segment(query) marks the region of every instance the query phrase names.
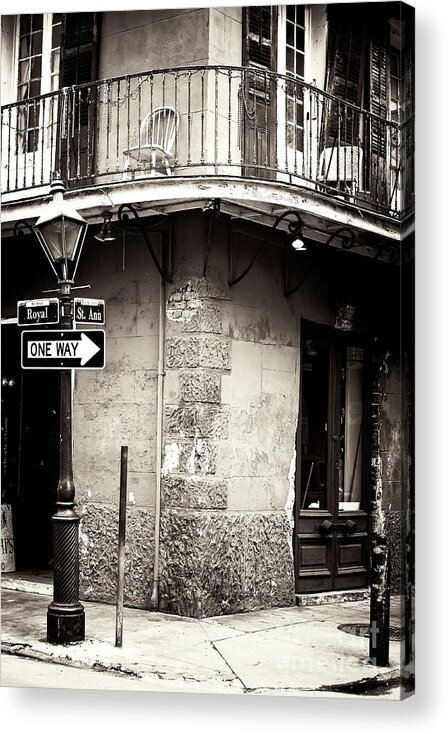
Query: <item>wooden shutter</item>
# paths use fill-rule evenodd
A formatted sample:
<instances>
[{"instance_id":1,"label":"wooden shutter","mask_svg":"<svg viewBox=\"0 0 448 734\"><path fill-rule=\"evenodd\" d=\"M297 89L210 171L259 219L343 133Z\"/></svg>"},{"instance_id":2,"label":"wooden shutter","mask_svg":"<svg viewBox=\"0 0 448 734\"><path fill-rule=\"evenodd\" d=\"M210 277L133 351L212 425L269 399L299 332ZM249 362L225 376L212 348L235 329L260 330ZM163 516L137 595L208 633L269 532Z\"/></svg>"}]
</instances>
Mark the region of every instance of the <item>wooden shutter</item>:
<instances>
[{"instance_id":1,"label":"wooden shutter","mask_svg":"<svg viewBox=\"0 0 448 734\"><path fill-rule=\"evenodd\" d=\"M409 7L408 11L407 44L402 54L403 73L402 86L402 112L403 118L401 153L403 161L403 208L409 207L412 203L415 185L415 176L414 149L415 145L414 134L414 104L415 94L414 71L414 25L413 8Z\"/></svg>"},{"instance_id":2,"label":"wooden shutter","mask_svg":"<svg viewBox=\"0 0 448 734\"><path fill-rule=\"evenodd\" d=\"M382 118L386 119L388 115L388 51L384 40L375 39L371 41L370 58L370 87L369 91L370 107L370 111ZM374 120L371 126L371 152L382 157L386 156L386 148L387 130L386 126L379 122Z\"/></svg>"},{"instance_id":3,"label":"wooden shutter","mask_svg":"<svg viewBox=\"0 0 448 734\"><path fill-rule=\"evenodd\" d=\"M63 87L86 83L96 79L97 61L98 13L70 13L65 15L61 53L61 73L60 86Z\"/></svg>"},{"instance_id":4,"label":"wooden shutter","mask_svg":"<svg viewBox=\"0 0 448 734\"><path fill-rule=\"evenodd\" d=\"M243 60L244 65L271 70L275 69L274 48L274 39L273 16L272 8L269 6L250 6L245 9Z\"/></svg>"},{"instance_id":5,"label":"wooden shutter","mask_svg":"<svg viewBox=\"0 0 448 734\"><path fill-rule=\"evenodd\" d=\"M358 106L362 103L363 82L365 70L365 35L364 22L353 12L342 11L340 6L329 6L328 7L329 25L329 36L327 66L327 79L326 88L328 92L342 101L346 101ZM342 124L345 111L344 107L331 100L327 106L327 111L324 138L326 147L332 147L338 140L342 144L357 144L355 139L358 133L357 126Z\"/></svg>"},{"instance_id":6,"label":"wooden shutter","mask_svg":"<svg viewBox=\"0 0 448 734\"><path fill-rule=\"evenodd\" d=\"M243 158L246 164L245 175L255 175L259 177L270 177L274 175L272 169L275 158L275 150L276 142L274 133L276 114L276 89L275 80L268 72L275 71L277 55L277 7L265 6L252 6L244 8L243 23L243 63L248 69L243 72L240 95L240 117L239 122L244 151Z\"/></svg>"}]
</instances>

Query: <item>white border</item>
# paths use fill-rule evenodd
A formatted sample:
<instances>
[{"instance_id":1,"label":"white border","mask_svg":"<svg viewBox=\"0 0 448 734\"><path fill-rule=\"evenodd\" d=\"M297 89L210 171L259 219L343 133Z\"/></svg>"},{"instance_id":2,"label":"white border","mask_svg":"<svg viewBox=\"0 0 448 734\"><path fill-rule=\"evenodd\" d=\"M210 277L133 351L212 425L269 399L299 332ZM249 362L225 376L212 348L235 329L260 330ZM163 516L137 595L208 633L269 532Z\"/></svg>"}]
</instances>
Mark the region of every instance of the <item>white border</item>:
<instances>
[{"instance_id":1,"label":"white border","mask_svg":"<svg viewBox=\"0 0 448 734\"><path fill-rule=\"evenodd\" d=\"M320 732L329 726L335 734L361 727L363 732L398 734L442 729L446 714L446 576L445 523L447 483L445 460L447 453L447 330L448 260L446 186L446 53L447 5L445 0L415 0L417 15L417 421L417 617L417 695L402 704L383 701L230 696L170 695L39 689L0 689L1 722L5 730L40 732L62 725L66 734L101 731L111 734L137 728L143 732L155 729L165 732L228 734L294 731ZM45 5L45 10L74 11L75 5L64 0L3 0L2 12L37 12L37 7ZM150 0L132 0L132 10L153 7L187 7L193 4L183 1L150 4ZM96 0L95 9L102 10L124 8L117 0ZM76 9L92 9L92 2L77 0ZM231 0L220 5L242 5ZM217 5L205 2L196 5Z\"/></svg>"}]
</instances>

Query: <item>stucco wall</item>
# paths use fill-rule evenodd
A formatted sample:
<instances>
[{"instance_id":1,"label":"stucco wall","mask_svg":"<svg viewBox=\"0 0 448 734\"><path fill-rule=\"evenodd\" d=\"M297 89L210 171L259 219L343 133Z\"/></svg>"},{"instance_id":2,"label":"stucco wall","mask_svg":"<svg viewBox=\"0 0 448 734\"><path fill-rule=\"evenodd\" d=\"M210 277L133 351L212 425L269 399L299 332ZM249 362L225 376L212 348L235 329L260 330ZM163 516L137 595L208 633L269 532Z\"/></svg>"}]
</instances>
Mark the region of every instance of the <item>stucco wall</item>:
<instances>
[{"instance_id":1,"label":"stucco wall","mask_svg":"<svg viewBox=\"0 0 448 734\"><path fill-rule=\"evenodd\" d=\"M130 74L148 70L208 63L209 33L209 8L195 9L132 11L107 12L103 13L100 48L99 79L125 74Z\"/></svg>"},{"instance_id":2,"label":"stucco wall","mask_svg":"<svg viewBox=\"0 0 448 734\"><path fill-rule=\"evenodd\" d=\"M106 300L106 368L100 371L76 371L74 397L74 429L75 441L74 464L78 506L82 516L80 542L81 586L83 594L92 599L114 599L116 579L116 561L121 444L129 447L128 472L128 505L126 602L144 607L149 605L153 567L154 506L155 476L156 375L158 352L158 308L159 288L157 274L142 239L127 232L124 252L120 234L114 243L100 244L91 236L85 246L76 281L92 285L88 295ZM157 238L153 242L157 250Z\"/></svg>"},{"instance_id":3,"label":"stucco wall","mask_svg":"<svg viewBox=\"0 0 448 734\"><path fill-rule=\"evenodd\" d=\"M17 81L14 77L15 59L15 32L17 16L7 15L1 15L1 42L0 46L1 50L1 104L4 105L17 101Z\"/></svg>"}]
</instances>

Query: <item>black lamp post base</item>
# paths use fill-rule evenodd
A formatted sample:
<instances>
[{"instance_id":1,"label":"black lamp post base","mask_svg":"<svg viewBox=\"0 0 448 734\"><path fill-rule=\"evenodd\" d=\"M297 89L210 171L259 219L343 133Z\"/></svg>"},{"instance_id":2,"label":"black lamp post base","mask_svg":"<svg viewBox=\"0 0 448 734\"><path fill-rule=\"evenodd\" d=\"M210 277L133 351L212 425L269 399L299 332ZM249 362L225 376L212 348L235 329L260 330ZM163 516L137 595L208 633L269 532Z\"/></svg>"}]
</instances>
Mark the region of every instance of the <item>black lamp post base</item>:
<instances>
[{"instance_id":1,"label":"black lamp post base","mask_svg":"<svg viewBox=\"0 0 448 734\"><path fill-rule=\"evenodd\" d=\"M83 641L85 638L85 613L82 605L71 608L64 607L53 604L49 606L47 614L47 643L64 645Z\"/></svg>"}]
</instances>

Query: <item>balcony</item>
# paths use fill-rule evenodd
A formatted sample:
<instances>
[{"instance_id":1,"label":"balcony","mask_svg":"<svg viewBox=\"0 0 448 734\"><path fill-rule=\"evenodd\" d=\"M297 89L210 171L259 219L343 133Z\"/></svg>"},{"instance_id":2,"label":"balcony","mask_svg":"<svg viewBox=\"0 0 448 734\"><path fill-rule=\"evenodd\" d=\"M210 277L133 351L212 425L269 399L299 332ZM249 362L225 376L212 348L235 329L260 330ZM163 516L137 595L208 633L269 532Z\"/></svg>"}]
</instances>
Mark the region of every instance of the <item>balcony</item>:
<instances>
[{"instance_id":1,"label":"balcony","mask_svg":"<svg viewBox=\"0 0 448 734\"><path fill-rule=\"evenodd\" d=\"M251 68L207 66L153 71L108 79L69 88L2 107L2 194L12 201L37 194L50 183L53 171L59 171L68 188L81 189L125 181L162 177L197 177L224 176L280 182L326 197L398 220L412 207L413 120L401 125L359 108L291 77Z\"/></svg>"}]
</instances>

